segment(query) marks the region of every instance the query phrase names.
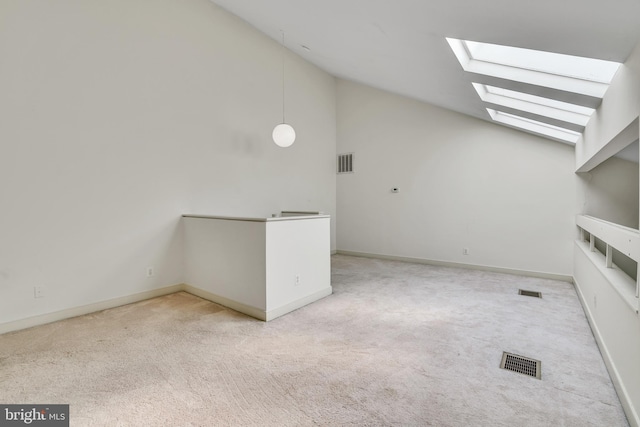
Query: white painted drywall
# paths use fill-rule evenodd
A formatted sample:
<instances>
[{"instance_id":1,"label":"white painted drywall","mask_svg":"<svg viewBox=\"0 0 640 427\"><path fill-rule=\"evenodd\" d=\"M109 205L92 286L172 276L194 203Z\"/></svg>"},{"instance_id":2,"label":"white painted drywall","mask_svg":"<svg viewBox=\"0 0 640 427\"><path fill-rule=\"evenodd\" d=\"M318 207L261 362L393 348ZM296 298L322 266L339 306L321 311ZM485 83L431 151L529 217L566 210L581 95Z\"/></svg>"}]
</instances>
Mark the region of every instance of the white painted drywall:
<instances>
[{"instance_id":1,"label":"white painted drywall","mask_svg":"<svg viewBox=\"0 0 640 427\"><path fill-rule=\"evenodd\" d=\"M572 147L445 110L437 107L344 80L338 80L338 152L355 152L354 174L338 175L337 211L338 219L338 250L390 255L567 275L572 272L572 242L575 236L576 178L573 172L574 156ZM463 255L463 248L469 248L469 255ZM394 186L400 191L391 193Z\"/></svg>"},{"instance_id":2,"label":"white painted drywall","mask_svg":"<svg viewBox=\"0 0 640 427\"><path fill-rule=\"evenodd\" d=\"M266 245L267 271L266 276L267 298L267 311L272 311L325 290L331 293L330 248L329 234L330 226L330 218L319 218L317 219L281 221L268 222L266 228ZM296 284L296 275L299 279Z\"/></svg>"},{"instance_id":3,"label":"white painted drywall","mask_svg":"<svg viewBox=\"0 0 640 427\"><path fill-rule=\"evenodd\" d=\"M640 318L602 273L602 261L599 268L576 241L574 264L574 276L578 294L581 300L611 377L615 385L631 426L640 426L640 369L637 364L640 359Z\"/></svg>"},{"instance_id":4,"label":"white painted drywall","mask_svg":"<svg viewBox=\"0 0 640 427\"><path fill-rule=\"evenodd\" d=\"M576 169L583 167L602 150L606 151L606 147L615 137L636 120L640 114L640 44L638 44L626 62L620 67L604 97L601 105L592 116L584 131L583 136L576 145ZM622 144L634 142L638 137L639 129L636 123L631 132ZM608 155L614 155L620 149L618 148Z\"/></svg>"},{"instance_id":5,"label":"white painted drywall","mask_svg":"<svg viewBox=\"0 0 640 427\"><path fill-rule=\"evenodd\" d=\"M196 288L233 301L264 311L266 310L266 241L265 222L226 220L199 218L183 218L184 232L185 283Z\"/></svg>"},{"instance_id":6,"label":"white painted drywall","mask_svg":"<svg viewBox=\"0 0 640 427\"><path fill-rule=\"evenodd\" d=\"M593 168L590 172L578 174L580 196L583 200L583 206L582 213L632 228L638 228L639 214L639 168L638 163L612 157Z\"/></svg>"},{"instance_id":7,"label":"white painted drywall","mask_svg":"<svg viewBox=\"0 0 640 427\"><path fill-rule=\"evenodd\" d=\"M183 218L184 238L185 281L198 294L204 291L207 298L263 320L270 320L323 297L331 294L330 251L330 217L282 218L263 220L249 220L187 217Z\"/></svg>"},{"instance_id":8,"label":"white painted drywall","mask_svg":"<svg viewBox=\"0 0 640 427\"><path fill-rule=\"evenodd\" d=\"M610 155L614 155L623 145L638 138L638 116L640 112L640 46L639 44L616 75L600 106L586 127L583 139L576 146L576 168L590 173L581 174L580 195L584 202L583 211L588 214L635 228L638 228L638 165L621 163L619 159L607 159ZM574 275L578 291L583 297L583 302L613 380L631 425L640 425L640 346L640 322L638 314L622 303L619 295L605 277L597 273L597 269L577 246L575 253Z\"/></svg>"},{"instance_id":9,"label":"white painted drywall","mask_svg":"<svg viewBox=\"0 0 640 427\"><path fill-rule=\"evenodd\" d=\"M299 135L293 147L281 150L271 142L272 128L281 121L282 47L207 0L76 1L7 0L0 2L0 198L0 323L107 300L183 282L181 215L187 212L268 216L281 210L317 210L335 214L335 78L288 52L286 56L287 118ZM45 287L45 298L34 299L33 286ZM145 277L149 265L155 268L153 277Z\"/></svg>"}]
</instances>

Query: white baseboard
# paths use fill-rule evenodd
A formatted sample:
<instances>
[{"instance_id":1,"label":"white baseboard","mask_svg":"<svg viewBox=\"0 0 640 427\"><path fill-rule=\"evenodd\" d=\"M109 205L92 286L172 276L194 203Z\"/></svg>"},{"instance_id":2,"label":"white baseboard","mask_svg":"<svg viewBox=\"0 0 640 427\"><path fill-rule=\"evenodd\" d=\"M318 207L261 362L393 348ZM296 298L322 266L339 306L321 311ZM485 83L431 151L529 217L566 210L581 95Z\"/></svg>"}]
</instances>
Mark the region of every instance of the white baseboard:
<instances>
[{"instance_id":1,"label":"white baseboard","mask_svg":"<svg viewBox=\"0 0 640 427\"><path fill-rule=\"evenodd\" d=\"M270 321L318 300L332 294L332 287L330 286L322 290L272 310L267 311L235 301L229 299L207 291L185 284L183 290L189 293L239 312L263 321Z\"/></svg>"},{"instance_id":2,"label":"white baseboard","mask_svg":"<svg viewBox=\"0 0 640 427\"><path fill-rule=\"evenodd\" d=\"M143 292L127 296L111 299L95 303L67 309L0 324L0 334L11 332L100 311L142 301L149 299L174 293L184 291L194 295L263 321L269 321L295 310L320 299L332 294L332 286L267 312L261 309L238 302L186 284L179 284L158 289Z\"/></svg>"},{"instance_id":3,"label":"white baseboard","mask_svg":"<svg viewBox=\"0 0 640 427\"><path fill-rule=\"evenodd\" d=\"M580 285L574 278L575 288L591 329L596 341L620 401L631 427L640 427L640 417L633 405L623 381L604 341L597 325L595 322L589 307L582 292Z\"/></svg>"},{"instance_id":4,"label":"white baseboard","mask_svg":"<svg viewBox=\"0 0 640 427\"><path fill-rule=\"evenodd\" d=\"M266 321L270 321L276 318L286 314L300 308L332 294L332 287L330 286L326 288L307 296L292 302L284 305L275 309L269 310L266 314Z\"/></svg>"},{"instance_id":5,"label":"white baseboard","mask_svg":"<svg viewBox=\"0 0 640 427\"><path fill-rule=\"evenodd\" d=\"M473 264L469 264L445 261L433 260L421 258L405 257L389 255L360 252L340 250L336 250L338 255L343 255L379 259L383 259L406 262L417 263L439 266L487 271L506 274L511 274L529 277L533 277L556 280L573 283L573 277L568 275L532 271L506 268Z\"/></svg>"},{"instance_id":6,"label":"white baseboard","mask_svg":"<svg viewBox=\"0 0 640 427\"><path fill-rule=\"evenodd\" d=\"M238 302L218 295L186 284L183 286L183 290L196 296L221 305L231 309L263 321L267 320L266 312L264 310Z\"/></svg>"},{"instance_id":7,"label":"white baseboard","mask_svg":"<svg viewBox=\"0 0 640 427\"><path fill-rule=\"evenodd\" d=\"M13 321L0 324L0 334L19 330L50 323L99 311L129 304L161 296L177 292L183 290L183 285L179 284L158 289L151 290L122 297L111 299L90 304L66 309Z\"/></svg>"}]
</instances>

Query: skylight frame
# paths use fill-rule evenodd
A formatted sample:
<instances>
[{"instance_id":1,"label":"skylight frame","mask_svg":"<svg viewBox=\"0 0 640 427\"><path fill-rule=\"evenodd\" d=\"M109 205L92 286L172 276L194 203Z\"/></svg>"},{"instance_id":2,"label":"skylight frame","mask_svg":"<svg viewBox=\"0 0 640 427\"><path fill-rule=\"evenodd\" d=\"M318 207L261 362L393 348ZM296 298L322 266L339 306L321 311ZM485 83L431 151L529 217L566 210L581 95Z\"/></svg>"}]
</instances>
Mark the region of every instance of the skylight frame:
<instances>
[{"instance_id":1,"label":"skylight frame","mask_svg":"<svg viewBox=\"0 0 640 427\"><path fill-rule=\"evenodd\" d=\"M584 127L588 122L592 114L595 110L590 108L525 93L479 83L471 82L480 97L484 102L541 116Z\"/></svg>"},{"instance_id":2,"label":"skylight frame","mask_svg":"<svg viewBox=\"0 0 640 427\"><path fill-rule=\"evenodd\" d=\"M486 108L493 121L500 123L529 132L570 144L575 145L580 138L582 134L571 130L541 122L490 108Z\"/></svg>"},{"instance_id":3,"label":"skylight frame","mask_svg":"<svg viewBox=\"0 0 640 427\"><path fill-rule=\"evenodd\" d=\"M554 108L590 117L595 112L595 108L588 107L554 99L530 94L500 87L484 84L485 87L488 93L500 96L512 97L521 100L540 104L552 108Z\"/></svg>"},{"instance_id":4,"label":"skylight frame","mask_svg":"<svg viewBox=\"0 0 640 427\"><path fill-rule=\"evenodd\" d=\"M479 61L566 77L600 83L610 84L621 64L615 62L590 58L522 48L487 43L463 40L465 47L470 59Z\"/></svg>"},{"instance_id":5,"label":"skylight frame","mask_svg":"<svg viewBox=\"0 0 640 427\"><path fill-rule=\"evenodd\" d=\"M451 38L445 38L465 72L486 76L478 78L481 83L471 82L485 105L492 120L504 125L574 145L578 141L595 110L600 104L613 79L622 64L615 62L492 44Z\"/></svg>"},{"instance_id":6,"label":"skylight frame","mask_svg":"<svg viewBox=\"0 0 640 427\"><path fill-rule=\"evenodd\" d=\"M465 71L518 82L551 88L557 90L575 93L601 99L608 88L608 83L563 75L561 72L554 73L510 65L512 61L495 59L489 60L477 59L478 54L474 57L473 48L469 48L474 42L451 38L445 38ZM495 46L507 49L522 49L496 45L483 44L487 46ZM562 55L546 52L540 52L551 55ZM617 64L616 72L621 64ZM607 63L611 61L602 61Z\"/></svg>"}]
</instances>

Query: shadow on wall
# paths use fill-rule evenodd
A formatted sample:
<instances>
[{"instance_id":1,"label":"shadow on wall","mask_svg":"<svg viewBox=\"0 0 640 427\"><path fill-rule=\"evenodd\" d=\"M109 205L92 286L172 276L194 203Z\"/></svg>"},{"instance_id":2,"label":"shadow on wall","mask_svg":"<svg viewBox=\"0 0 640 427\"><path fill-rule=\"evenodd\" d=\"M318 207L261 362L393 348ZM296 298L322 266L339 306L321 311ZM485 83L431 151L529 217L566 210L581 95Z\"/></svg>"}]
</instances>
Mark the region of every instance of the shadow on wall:
<instances>
[{"instance_id":1,"label":"shadow on wall","mask_svg":"<svg viewBox=\"0 0 640 427\"><path fill-rule=\"evenodd\" d=\"M586 173L577 173L582 190L584 203L582 211L585 214L628 227L638 229L639 225L639 176L638 151L638 141L637 141Z\"/></svg>"}]
</instances>

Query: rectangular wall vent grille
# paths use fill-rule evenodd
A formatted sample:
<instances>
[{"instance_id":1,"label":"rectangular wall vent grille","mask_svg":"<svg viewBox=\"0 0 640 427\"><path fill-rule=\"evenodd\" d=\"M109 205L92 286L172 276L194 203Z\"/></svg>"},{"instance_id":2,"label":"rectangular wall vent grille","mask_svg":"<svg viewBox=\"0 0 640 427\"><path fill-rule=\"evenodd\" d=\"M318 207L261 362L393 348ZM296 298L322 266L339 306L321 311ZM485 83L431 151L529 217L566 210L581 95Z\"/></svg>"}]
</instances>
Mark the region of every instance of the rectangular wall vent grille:
<instances>
[{"instance_id":1,"label":"rectangular wall vent grille","mask_svg":"<svg viewBox=\"0 0 640 427\"><path fill-rule=\"evenodd\" d=\"M542 296L541 292L524 290L520 289L519 290L519 295L527 296L531 297L542 298Z\"/></svg>"},{"instance_id":2,"label":"rectangular wall vent grille","mask_svg":"<svg viewBox=\"0 0 640 427\"><path fill-rule=\"evenodd\" d=\"M540 379L541 379L541 361L505 352L503 352L500 368L513 371Z\"/></svg>"},{"instance_id":3,"label":"rectangular wall vent grille","mask_svg":"<svg viewBox=\"0 0 640 427\"><path fill-rule=\"evenodd\" d=\"M337 174L349 173L353 173L353 161L354 153L347 153L345 154L339 154L337 157Z\"/></svg>"}]
</instances>

